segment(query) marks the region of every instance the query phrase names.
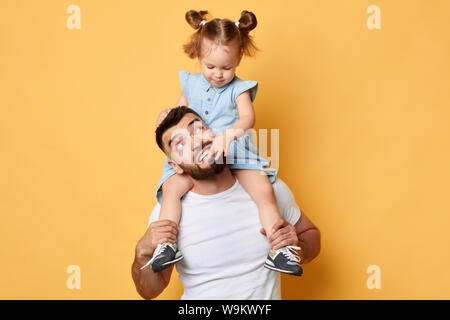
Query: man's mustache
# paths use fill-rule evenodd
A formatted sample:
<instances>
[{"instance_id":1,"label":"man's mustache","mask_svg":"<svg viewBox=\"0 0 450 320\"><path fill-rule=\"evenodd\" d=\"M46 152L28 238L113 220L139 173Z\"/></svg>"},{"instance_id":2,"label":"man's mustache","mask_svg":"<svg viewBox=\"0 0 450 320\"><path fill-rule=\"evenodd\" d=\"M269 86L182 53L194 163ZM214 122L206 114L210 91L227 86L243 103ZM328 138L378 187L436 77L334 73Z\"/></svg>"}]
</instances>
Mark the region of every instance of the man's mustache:
<instances>
[{"instance_id":1,"label":"man's mustache","mask_svg":"<svg viewBox=\"0 0 450 320\"><path fill-rule=\"evenodd\" d=\"M197 163L197 159L199 155L204 149L206 147L212 144L214 142L211 140L209 141L202 141L202 144L194 149L194 163Z\"/></svg>"}]
</instances>

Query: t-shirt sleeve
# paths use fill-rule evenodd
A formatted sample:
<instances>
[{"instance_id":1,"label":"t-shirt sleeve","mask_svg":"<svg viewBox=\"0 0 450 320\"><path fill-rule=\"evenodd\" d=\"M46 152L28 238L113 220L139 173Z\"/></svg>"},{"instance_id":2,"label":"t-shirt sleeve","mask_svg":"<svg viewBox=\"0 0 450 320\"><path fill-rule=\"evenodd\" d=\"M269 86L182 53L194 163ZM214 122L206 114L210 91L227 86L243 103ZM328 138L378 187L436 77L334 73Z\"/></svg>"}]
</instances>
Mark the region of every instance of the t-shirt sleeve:
<instances>
[{"instance_id":1,"label":"t-shirt sleeve","mask_svg":"<svg viewBox=\"0 0 450 320\"><path fill-rule=\"evenodd\" d=\"M161 204L157 203L151 213L149 218L148 225L149 227L151 223L158 220L160 212L160 205Z\"/></svg>"},{"instance_id":2,"label":"t-shirt sleeve","mask_svg":"<svg viewBox=\"0 0 450 320\"><path fill-rule=\"evenodd\" d=\"M186 100L189 96L189 87L188 82L190 74L189 72L182 70L180 70L179 73L179 78L183 93L186 98Z\"/></svg>"},{"instance_id":3,"label":"t-shirt sleeve","mask_svg":"<svg viewBox=\"0 0 450 320\"><path fill-rule=\"evenodd\" d=\"M233 88L232 96L233 102L235 102L237 97L242 93L248 90L250 90L250 96L252 103L255 99L258 88L258 83L255 81L244 81L238 78L237 78Z\"/></svg>"},{"instance_id":4,"label":"t-shirt sleeve","mask_svg":"<svg viewBox=\"0 0 450 320\"><path fill-rule=\"evenodd\" d=\"M293 225L295 225L300 218L301 212L290 189L281 179L277 178L275 182L272 184L279 209L284 219Z\"/></svg>"}]
</instances>

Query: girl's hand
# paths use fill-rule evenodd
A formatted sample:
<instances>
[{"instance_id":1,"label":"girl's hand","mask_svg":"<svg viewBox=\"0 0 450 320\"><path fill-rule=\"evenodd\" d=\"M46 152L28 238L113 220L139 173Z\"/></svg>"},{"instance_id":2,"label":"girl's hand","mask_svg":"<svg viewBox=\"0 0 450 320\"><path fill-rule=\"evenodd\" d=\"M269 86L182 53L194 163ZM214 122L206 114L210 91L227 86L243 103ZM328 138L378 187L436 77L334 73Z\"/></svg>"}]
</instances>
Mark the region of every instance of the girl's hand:
<instances>
[{"instance_id":1,"label":"girl's hand","mask_svg":"<svg viewBox=\"0 0 450 320\"><path fill-rule=\"evenodd\" d=\"M209 155L207 157L206 161L208 161L213 158L217 161L224 152L224 137L222 134L214 137L214 139L212 143L212 145L209 151Z\"/></svg>"},{"instance_id":2,"label":"girl's hand","mask_svg":"<svg viewBox=\"0 0 450 320\"><path fill-rule=\"evenodd\" d=\"M163 110L161 113L160 113L156 122L156 125L158 128L161 123L166 117L171 110L173 108L171 108Z\"/></svg>"},{"instance_id":3,"label":"girl's hand","mask_svg":"<svg viewBox=\"0 0 450 320\"><path fill-rule=\"evenodd\" d=\"M226 158L227 157L227 153L232 141L235 140L236 136L229 133L227 135L227 131L224 131L222 134L215 137L212 146L210 150L210 154L208 157L210 160L213 156L214 157L216 161L222 156L222 153Z\"/></svg>"},{"instance_id":4,"label":"girl's hand","mask_svg":"<svg viewBox=\"0 0 450 320\"><path fill-rule=\"evenodd\" d=\"M228 151L232 142L237 139L238 135L237 137L236 135L231 133L231 131L227 130L224 133L224 146L225 144L224 151L224 156L227 157L228 153Z\"/></svg>"}]
</instances>

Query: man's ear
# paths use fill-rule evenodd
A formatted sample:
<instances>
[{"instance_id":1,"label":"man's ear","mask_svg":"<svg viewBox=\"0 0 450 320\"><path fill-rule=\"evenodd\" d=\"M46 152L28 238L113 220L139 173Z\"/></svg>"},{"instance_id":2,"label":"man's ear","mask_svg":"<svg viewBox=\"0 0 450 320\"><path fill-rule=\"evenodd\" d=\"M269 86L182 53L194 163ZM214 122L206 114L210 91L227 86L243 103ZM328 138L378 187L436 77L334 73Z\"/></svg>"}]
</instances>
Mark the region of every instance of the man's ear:
<instances>
[{"instance_id":1,"label":"man's ear","mask_svg":"<svg viewBox=\"0 0 450 320\"><path fill-rule=\"evenodd\" d=\"M173 160L169 159L168 162L168 163L173 169L177 174L181 174L185 172L184 171L178 164L173 161Z\"/></svg>"}]
</instances>

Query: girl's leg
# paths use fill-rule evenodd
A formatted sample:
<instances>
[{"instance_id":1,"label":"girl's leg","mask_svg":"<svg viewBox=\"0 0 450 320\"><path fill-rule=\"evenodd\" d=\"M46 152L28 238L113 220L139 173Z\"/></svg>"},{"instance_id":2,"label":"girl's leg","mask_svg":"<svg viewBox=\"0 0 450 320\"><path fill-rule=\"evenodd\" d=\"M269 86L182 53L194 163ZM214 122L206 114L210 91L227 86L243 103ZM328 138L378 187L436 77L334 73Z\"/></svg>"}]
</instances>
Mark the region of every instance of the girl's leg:
<instances>
[{"instance_id":1,"label":"girl's leg","mask_svg":"<svg viewBox=\"0 0 450 320\"><path fill-rule=\"evenodd\" d=\"M181 218L181 198L186 192L192 188L193 184L192 180L187 174L174 174L165 181L162 186L162 199L159 220L170 220L174 222L178 225ZM166 242L158 244L158 245L150 261L147 262L141 269L149 265L151 265L153 271L158 272L183 259L183 256L175 243Z\"/></svg>"},{"instance_id":2,"label":"girl's leg","mask_svg":"<svg viewBox=\"0 0 450 320\"><path fill-rule=\"evenodd\" d=\"M267 175L263 174L258 170L239 170L237 169L232 171L239 181L239 182L250 195L257 205L259 213L260 220L268 238L273 234L272 228L277 221L283 220L278 207L273 189ZM299 250L299 247L286 246L277 250L270 250L265 263L264 267L274 271L280 272L293 275L300 276L303 272L299 263L300 260L296 253L292 252L291 249Z\"/></svg>"},{"instance_id":3,"label":"girl's leg","mask_svg":"<svg viewBox=\"0 0 450 320\"><path fill-rule=\"evenodd\" d=\"M181 199L184 194L191 189L193 185L192 178L185 174L174 174L165 181L162 186L162 196L161 207L160 211L159 220L163 220L167 219L173 221L178 225L181 217Z\"/></svg>"},{"instance_id":4,"label":"girl's leg","mask_svg":"<svg viewBox=\"0 0 450 320\"><path fill-rule=\"evenodd\" d=\"M272 228L276 222L282 220L273 189L267 175L263 174L258 170L249 170L237 169L232 172L237 178L239 182L252 198L258 207L260 221L265 231L268 238L272 235Z\"/></svg>"}]
</instances>

